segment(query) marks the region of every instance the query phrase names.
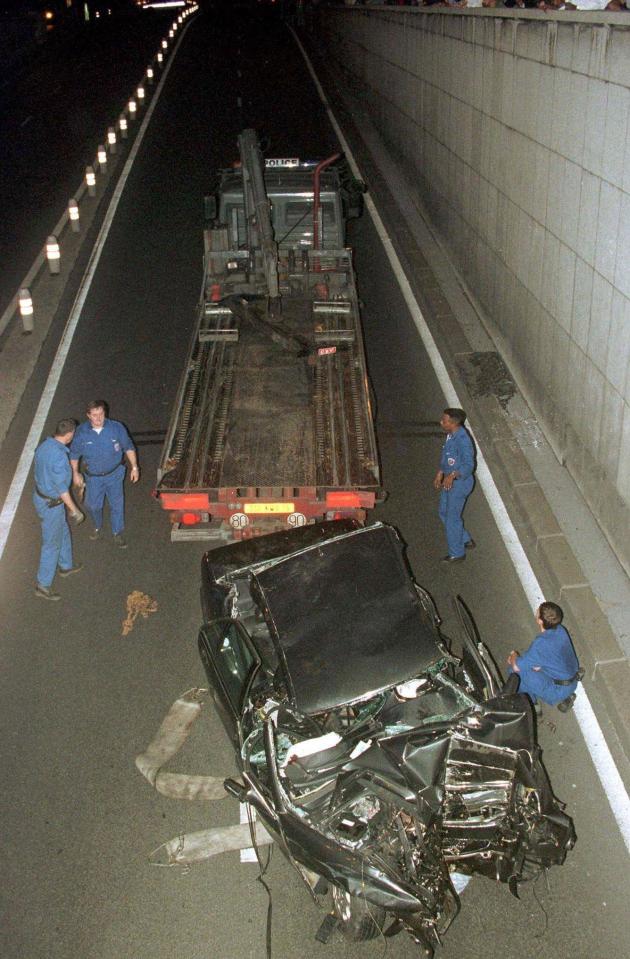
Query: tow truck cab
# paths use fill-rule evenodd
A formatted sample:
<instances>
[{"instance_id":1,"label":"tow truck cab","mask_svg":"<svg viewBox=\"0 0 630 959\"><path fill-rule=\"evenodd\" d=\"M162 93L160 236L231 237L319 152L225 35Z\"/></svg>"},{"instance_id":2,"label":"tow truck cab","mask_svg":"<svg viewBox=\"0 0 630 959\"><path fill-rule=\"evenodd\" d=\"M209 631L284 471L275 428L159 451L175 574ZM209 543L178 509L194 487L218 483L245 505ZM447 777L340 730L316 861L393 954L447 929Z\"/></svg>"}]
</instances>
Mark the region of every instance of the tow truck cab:
<instances>
[{"instance_id":1,"label":"tow truck cab","mask_svg":"<svg viewBox=\"0 0 630 959\"><path fill-rule=\"evenodd\" d=\"M313 249L313 218L314 196L313 174L317 163L289 159L267 159L265 166L265 186L270 205L274 236L280 252L292 249ZM321 176L319 195L319 247L325 250L338 250L346 246L345 223L347 219L360 215L361 193L356 190L353 196L341 180L338 169L324 171ZM206 219L227 226L232 250L246 248L247 238L243 194L243 182L240 167L220 171L214 195L205 198Z\"/></svg>"}]
</instances>

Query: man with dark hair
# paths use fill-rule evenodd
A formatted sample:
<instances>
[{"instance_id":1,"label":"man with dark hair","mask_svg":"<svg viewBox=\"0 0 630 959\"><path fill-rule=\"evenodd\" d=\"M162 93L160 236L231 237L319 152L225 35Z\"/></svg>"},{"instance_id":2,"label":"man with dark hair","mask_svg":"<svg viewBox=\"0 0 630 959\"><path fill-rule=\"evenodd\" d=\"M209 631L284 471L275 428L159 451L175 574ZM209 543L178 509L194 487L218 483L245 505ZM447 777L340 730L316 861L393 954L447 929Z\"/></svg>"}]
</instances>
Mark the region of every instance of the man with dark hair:
<instances>
[{"instance_id":1,"label":"man with dark hair","mask_svg":"<svg viewBox=\"0 0 630 959\"><path fill-rule=\"evenodd\" d=\"M466 555L466 550L475 548L474 541L464 526L462 515L466 501L474 486L475 453L472 440L464 425L467 416L461 408L447 408L443 412L439 425L447 434L440 458L439 468L434 480L434 488L440 491L439 516L445 527L449 553L441 561L450 564L464 562Z\"/></svg>"},{"instance_id":2,"label":"man with dark hair","mask_svg":"<svg viewBox=\"0 0 630 959\"><path fill-rule=\"evenodd\" d=\"M579 677L579 664L569 634L562 624L563 612L560 606L552 602L543 602L537 610L535 615L536 621L541 631L524 654L520 655L517 651L512 651L507 660L509 671L519 675L519 692L527 694L534 704L540 699L550 705L557 705L563 712L571 708L575 699L575 691Z\"/></svg>"},{"instance_id":3,"label":"man with dark hair","mask_svg":"<svg viewBox=\"0 0 630 959\"><path fill-rule=\"evenodd\" d=\"M80 489L85 487L85 505L94 523L94 529L89 538L94 540L99 539L102 531L104 501L108 500L112 531L115 544L120 548L127 548L127 543L124 534L124 480L126 469L124 462L125 456L131 468L130 482L136 483L140 477L135 447L125 426L120 422L108 419L108 407L105 400L95 400L88 403L86 413L88 422L82 423L77 429L70 448L70 461L72 468L74 485ZM83 476L79 470L79 460L82 460Z\"/></svg>"},{"instance_id":4,"label":"man with dark hair","mask_svg":"<svg viewBox=\"0 0 630 959\"><path fill-rule=\"evenodd\" d=\"M35 594L39 597L52 601L59 601L61 597L51 587L58 568L61 576L68 576L82 569L82 565L73 563L72 543L64 506L76 526L84 520L84 515L76 506L69 491L72 480L72 471L70 466L68 447L74 435L76 423L73 419L62 419L56 424L54 435L44 440L36 450L34 458L34 473L35 489L33 493L33 502L42 525L42 542Z\"/></svg>"}]
</instances>

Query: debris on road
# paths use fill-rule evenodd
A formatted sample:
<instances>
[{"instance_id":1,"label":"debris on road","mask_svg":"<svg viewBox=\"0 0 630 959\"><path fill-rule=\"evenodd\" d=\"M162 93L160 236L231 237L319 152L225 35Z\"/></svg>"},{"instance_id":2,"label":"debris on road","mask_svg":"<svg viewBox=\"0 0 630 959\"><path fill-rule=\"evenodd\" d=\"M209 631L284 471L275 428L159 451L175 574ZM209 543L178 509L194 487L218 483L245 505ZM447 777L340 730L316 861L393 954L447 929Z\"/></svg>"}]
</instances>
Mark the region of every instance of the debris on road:
<instances>
[{"instance_id":1,"label":"debris on road","mask_svg":"<svg viewBox=\"0 0 630 959\"><path fill-rule=\"evenodd\" d=\"M199 776L165 772L161 769L181 748L187 739L196 720L200 715L207 689L199 688L191 688L174 702L162 723L156 735L143 754L139 755L135 761L137 768L157 791L170 798L196 800L211 800L225 798L226 794L223 787L224 777Z\"/></svg>"},{"instance_id":2,"label":"debris on road","mask_svg":"<svg viewBox=\"0 0 630 959\"><path fill-rule=\"evenodd\" d=\"M143 754L136 758L136 766L146 779L162 794L171 798L195 800L212 800L226 798L223 777L198 776L163 772L162 768L183 746L201 712L208 689L203 688L191 688L174 702L162 723L156 735ZM159 866L181 865L185 866L204 861L223 852L247 849L252 846L252 831L248 820L237 825L213 828L175 837L154 850L149 857L151 864ZM273 840L262 824L251 820L257 845L270 844Z\"/></svg>"},{"instance_id":3,"label":"debris on road","mask_svg":"<svg viewBox=\"0 0 630 959\"><path fill-rule=\"evenodd\" d=\"M140 616L145 619L148 618L149 614L157 611L158 607L157 601L140 591L135 590L127 596L127 616L122 625L122 636L128 635L134 627L136 619Z\"/></svg>"},{"instance_id":4,"label":"debris on road","mask_svg":"<svg viewBox=\"0 0 630 959\"><path fill-rule=\"evenodd\" d=\"M159 866L188 865L204 861L224 852L241 850L252 846L252 839L249 822L236 825L218 827L178 836L163 844L151 853L149 860L151 864ZM256 845L268 845L274 841L260 822L254 822Z\"/></svg>"}]
</instances>

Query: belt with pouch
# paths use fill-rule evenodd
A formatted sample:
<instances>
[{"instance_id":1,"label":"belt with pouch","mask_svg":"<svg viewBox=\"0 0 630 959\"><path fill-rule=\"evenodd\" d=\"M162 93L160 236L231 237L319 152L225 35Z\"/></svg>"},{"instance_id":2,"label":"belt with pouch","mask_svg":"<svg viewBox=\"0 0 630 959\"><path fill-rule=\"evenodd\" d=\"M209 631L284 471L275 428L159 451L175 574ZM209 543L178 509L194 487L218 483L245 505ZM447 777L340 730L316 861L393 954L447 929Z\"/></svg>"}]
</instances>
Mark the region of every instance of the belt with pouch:
<instances>
[{"instance_id":1,"label":"belt with pouch","mask_svg":"<svg viewBox=\"0 0 630 959\"><path fill-rule=\"evenodd\" d=\"M122 463L122 461L114 466L111 470L105 472L101 472L95 473L96 472L91 472L86 468L83 469L83 473L89 477L104 477L112 474Z\"/></svg>"},{"instance_id":2,"label":"belt with pouch","mask_svg":"<svg viewBox=\"0 0 630 959\"><path fill-rule=\"evenodd\" d=\"M63 500L59 497L51 497L43 493L35 486L35 490L38 496L47 501L47 508L53 508L62 504Z\"/></svg>"},{"instance_id":3,"label":"belt with pouch","mask_svg":"<svg viewBox=\"0 0 630 959\"><path fill-rule=\"evenodd\" d=\"M568 679L563 680L555 679L553 681L555 685L562 686L567 686L571 685L575 682L579 681L583 678L585 670L581 666L577 671L575 675Z\"/></svg>"}]
</instances>

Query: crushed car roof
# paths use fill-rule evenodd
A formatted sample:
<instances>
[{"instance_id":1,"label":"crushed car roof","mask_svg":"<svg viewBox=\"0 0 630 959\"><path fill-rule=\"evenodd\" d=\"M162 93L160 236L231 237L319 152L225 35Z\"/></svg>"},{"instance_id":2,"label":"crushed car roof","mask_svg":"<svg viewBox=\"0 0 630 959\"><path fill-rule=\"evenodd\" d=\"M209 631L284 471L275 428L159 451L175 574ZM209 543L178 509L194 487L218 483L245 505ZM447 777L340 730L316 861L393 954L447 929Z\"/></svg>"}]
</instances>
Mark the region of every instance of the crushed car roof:
<instances>
[{"instance_id":1,"label":"crushed car roof","mask_svg":"<svg viewBox=\"0 0 630 959\"><path fill-rule=\"evenodd\" d=\"M255 571L254 576L271 621L273 638L285 663L295 705L302 714L313 714L359 700L419 674L442 657L432 626L428 623L405 561L402 544L392 527L375 524L309 547Z\"/></svg>"}]
</instances>

